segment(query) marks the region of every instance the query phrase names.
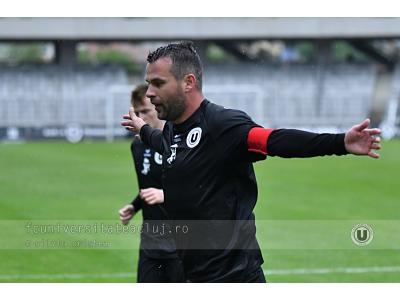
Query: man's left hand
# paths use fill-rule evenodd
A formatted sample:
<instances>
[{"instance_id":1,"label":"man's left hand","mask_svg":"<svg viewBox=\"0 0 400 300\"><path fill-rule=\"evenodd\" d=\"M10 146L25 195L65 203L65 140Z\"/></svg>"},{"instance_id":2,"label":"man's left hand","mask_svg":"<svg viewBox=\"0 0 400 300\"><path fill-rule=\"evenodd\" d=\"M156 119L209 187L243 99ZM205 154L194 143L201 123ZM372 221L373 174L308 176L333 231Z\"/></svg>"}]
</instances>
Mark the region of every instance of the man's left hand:
<instances>
[{"instance_id":1,"label":"man's left hand","mask_svg":"<svg viewBox=\"0 0 400 300\"><path fill-rule=\"evenodd\" d=\"M373 151L381 149L380 138L381 137L375 136L381 133L380 129L376 128L368 128L370 121L368 118L361 123L354 126L347 131L345 135L345 147L348 152L357 155L367 155L373 158L378 158L381 156Z\"/></svg>"}]
</instances>

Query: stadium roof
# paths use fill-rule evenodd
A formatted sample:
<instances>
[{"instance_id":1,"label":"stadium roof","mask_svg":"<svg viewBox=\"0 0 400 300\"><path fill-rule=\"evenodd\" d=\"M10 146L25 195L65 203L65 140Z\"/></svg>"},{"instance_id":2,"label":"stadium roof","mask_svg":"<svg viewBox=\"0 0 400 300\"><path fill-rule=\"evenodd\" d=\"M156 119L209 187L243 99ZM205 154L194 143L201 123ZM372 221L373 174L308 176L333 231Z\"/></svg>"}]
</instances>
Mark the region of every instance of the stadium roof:
<instances>
[{"instance_id":1,"label":"stadium roof","mask_svg":"<svg viewBox=\"0 0 400 300\"><path fill-rule=\"evenodd\" d=\"M301 39L340 38L400 38L400 18L0 18L0 40L58 40L62 39L81 40L140 40L175 39Z\"/></svg>"}]
</instances>

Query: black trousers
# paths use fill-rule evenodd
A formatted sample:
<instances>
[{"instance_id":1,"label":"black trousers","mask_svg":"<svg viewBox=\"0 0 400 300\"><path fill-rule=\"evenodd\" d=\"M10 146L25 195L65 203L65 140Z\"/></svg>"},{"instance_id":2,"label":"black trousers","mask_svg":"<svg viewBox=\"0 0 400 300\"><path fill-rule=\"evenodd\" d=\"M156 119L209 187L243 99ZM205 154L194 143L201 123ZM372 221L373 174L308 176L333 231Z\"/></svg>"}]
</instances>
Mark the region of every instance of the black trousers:
<instances>
[{"instance_id":1,"label":"black trousers","mask_svg":"<svg viewBox=\"0 0 400 300\"><path fill-rule=\"evenodd\" d=\"M266 281L264 273L261 267L260 268L248 274L244 275L240 282L249 283L266 283Z\"/></svg>"},{"instance_id":2,"label":"black trousers","mask_svg":"<svg viewBox=\"0 0 400 300\"><path fill-rule=\"evenodd\" d=\"M154 258L147 256L144 252L140 251L139 255L138 272L138 283L169 283L173 282L175 283L186 282L182 263L179 258Z\"/></svg>"},{"instance_id":3,"label":"black trousers","mask_svg":"<svg viewBox=\"0 0 400 300\"><path fill-rule=\"evenodd\" d=\"M264 273L261 267L260 267L255 270L249 271L244 270L240 276L238 277L222 280L224 281L216 281L219 283L266 283L266 281ZM187 280L186 282L191 283L196 281Z\"/></svg>"}]
</instances>

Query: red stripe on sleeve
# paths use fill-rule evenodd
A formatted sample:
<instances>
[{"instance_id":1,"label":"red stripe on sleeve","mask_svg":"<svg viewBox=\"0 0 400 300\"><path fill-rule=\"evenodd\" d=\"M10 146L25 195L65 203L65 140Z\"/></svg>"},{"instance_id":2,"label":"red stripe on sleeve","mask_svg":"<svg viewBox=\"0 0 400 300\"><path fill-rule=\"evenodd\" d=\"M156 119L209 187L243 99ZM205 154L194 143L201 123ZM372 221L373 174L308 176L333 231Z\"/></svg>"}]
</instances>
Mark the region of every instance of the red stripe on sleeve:
<instances>
[{"instance_id":1,"label":"red stripe on sleeve","mask_svg":"<svg viewBox=\"0 0 400 300\"><path fill-rule=\"evenodd\" d=\"M267 142L270 135L274 129L266 128L254 127L249 131L247 139L248 149L249 152L253 152L264 155L267 155Z\"/></svg>"}]
</instances>

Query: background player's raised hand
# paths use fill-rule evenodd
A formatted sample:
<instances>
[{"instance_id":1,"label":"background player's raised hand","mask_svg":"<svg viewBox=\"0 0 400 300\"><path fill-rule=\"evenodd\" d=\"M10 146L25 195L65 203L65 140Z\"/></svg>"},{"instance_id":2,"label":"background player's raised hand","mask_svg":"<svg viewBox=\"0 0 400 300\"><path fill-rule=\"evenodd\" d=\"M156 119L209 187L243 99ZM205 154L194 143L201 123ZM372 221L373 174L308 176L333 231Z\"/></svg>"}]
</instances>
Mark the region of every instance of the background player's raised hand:
<instances>
[{"instance_id":1,"label":"background player's raised hand","mask_svg":"<svg viewBox=\"0 0 400 300\"><path fill-rule=\"evenodd\" d=\"M162 203L164 202L164 197L163 190L161 189L152 188L148 188L146 189L142 189L140 192L140 196L146 203L150 205Z\"/></svg>"},{"instance_id":2,"label":"background player's raised hand","mask_svg":"<svg viewBox=\"0 0 400 300\"><path fill-rule=\"evenodd\" d=\"M123 225L128 225L130 218L131 220L135 213L134 208L132 204L128 204L119 210L119 213L120 219Z\"/></svg>"},{"instance_id":3,"label":"background player's raised hand","mask_svg":"<svg viewBox=\"0 0 400 300\"><path fill-rule=\"evenodd\" d=\"M370 121L368 118L361 123L354 126L347 131L345 135L345 144L346 150L350 153L357 155L367 155L373 158L379 158L380 155L372 151L381 149L380 141L380 137L376 136L381 133L380 129L376 128L368 128Z\"/></svg>"},{"instance_id":4,"label":"background player's raised hand","mask_svg":"<svg viewBox=\"0 0 400 300\"><path fill-rule=\"evenodd\" d=\"M134 111L134 109L132 106L129 110L129 112L127 115L123 115L123 119L127 120L125 121L124 121L120 124L123 126L128 130L129 130L135 133L136 134L140 133L140 128L141 130L142 126L146 124L141 118L137 117Z\"/></svg>"}]
</instances>

